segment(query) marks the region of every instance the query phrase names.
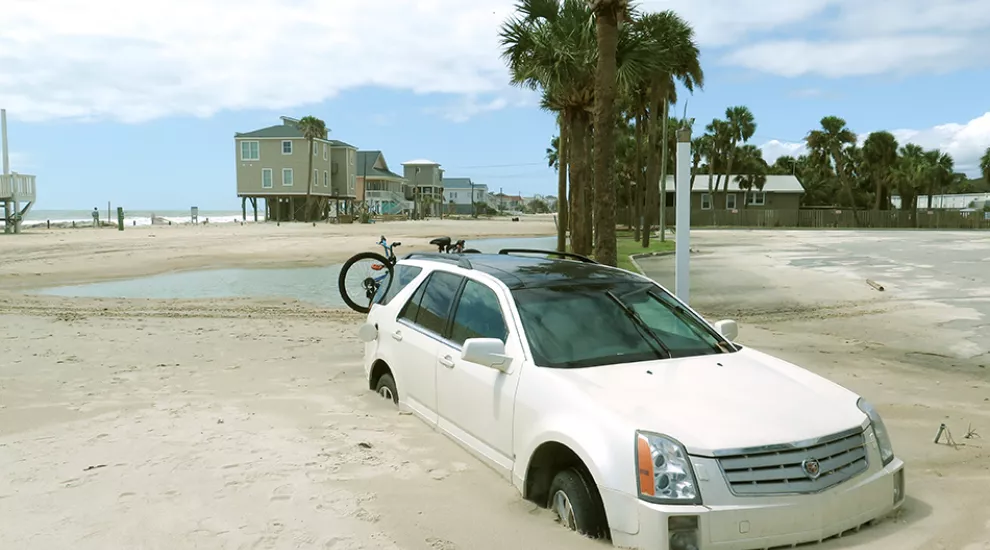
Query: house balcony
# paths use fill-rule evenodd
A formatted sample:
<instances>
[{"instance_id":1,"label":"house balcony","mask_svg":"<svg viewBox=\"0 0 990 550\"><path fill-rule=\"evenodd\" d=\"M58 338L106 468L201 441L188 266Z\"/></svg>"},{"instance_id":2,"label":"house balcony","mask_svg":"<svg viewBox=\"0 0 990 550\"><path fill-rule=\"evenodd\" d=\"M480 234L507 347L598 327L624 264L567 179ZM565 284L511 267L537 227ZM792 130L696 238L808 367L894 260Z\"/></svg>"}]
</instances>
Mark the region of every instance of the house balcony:
<instances>
[{"instance_id":1,"label":"house balcony","mask_svg":"<svg viewBox=\"0 0 990 550\"><path fill-rule=\"evenodd\" d=\"M0 175L0 200L7 200L19 202L34 202L36 199L36 176L13 173L9 175Z\"/></svg>"}]
</instances>

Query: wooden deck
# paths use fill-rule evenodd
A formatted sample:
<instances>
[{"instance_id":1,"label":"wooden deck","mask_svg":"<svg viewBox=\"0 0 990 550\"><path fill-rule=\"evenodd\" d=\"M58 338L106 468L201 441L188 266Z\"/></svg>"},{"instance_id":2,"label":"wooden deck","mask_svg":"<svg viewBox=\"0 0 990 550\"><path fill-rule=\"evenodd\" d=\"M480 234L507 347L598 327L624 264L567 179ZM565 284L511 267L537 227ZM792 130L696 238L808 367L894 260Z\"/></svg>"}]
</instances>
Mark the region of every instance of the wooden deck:
<instances>
[{"instance_id":1,"label":"wooden deck","mask_svg":"<svg viewBox=\"0 0 990 550\"><path fill-rule=\"evenodd\" d=\"M20 222L26 214L30 211L36 200L36 176L13 173L9 175L0 175L0 201L3 207L3 216L0 220L4 221L4 233L20 233Z\"/></svg>"}]
</instances>

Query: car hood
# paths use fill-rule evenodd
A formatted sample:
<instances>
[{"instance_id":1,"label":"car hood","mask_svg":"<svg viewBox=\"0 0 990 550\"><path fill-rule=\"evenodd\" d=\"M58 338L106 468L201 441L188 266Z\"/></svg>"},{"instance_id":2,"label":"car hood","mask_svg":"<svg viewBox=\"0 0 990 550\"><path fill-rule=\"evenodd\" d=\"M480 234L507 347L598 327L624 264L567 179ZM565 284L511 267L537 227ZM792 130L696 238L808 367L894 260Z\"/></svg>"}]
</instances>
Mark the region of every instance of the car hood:
<instances>
[{"instance_id":1,"label":"car hood","mask_svg":"<svg viewBox=\"0 0 990 550\"><path fill-rule=\"evenodd\" d=\"M558 373L602 407L617 415L635 429L663 434L678 439L692 455L712 456L715 451L803 441L839 432L863 425L867 417L856 405L858 396L842 387L799 367L749 348L734 353L576 369L561 369Z\"/></svg>"}]
</instances>

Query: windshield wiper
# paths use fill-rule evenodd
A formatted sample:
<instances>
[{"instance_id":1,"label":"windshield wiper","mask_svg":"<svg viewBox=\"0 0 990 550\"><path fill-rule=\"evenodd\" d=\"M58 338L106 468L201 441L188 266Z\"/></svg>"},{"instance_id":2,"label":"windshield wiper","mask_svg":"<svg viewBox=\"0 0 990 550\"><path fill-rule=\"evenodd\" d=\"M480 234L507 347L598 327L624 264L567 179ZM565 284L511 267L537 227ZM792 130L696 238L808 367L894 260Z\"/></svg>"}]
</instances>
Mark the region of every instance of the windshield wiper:
<instances>
[{"instance_id":1,"label":"windshield wiper","mask_svg":"<svg viewBox=\"0 0 990 550\"><path fill-rule=\"evenodd\" d=\"M624 303L610 290L605 290L606 295L618 305L629 318L633 320L634 324L653 342L658 345L660 349L654 348L659 358L663 359L672 357L671 351L650 328L641 318L638 314Z\"/></svg>"}]
</instances>

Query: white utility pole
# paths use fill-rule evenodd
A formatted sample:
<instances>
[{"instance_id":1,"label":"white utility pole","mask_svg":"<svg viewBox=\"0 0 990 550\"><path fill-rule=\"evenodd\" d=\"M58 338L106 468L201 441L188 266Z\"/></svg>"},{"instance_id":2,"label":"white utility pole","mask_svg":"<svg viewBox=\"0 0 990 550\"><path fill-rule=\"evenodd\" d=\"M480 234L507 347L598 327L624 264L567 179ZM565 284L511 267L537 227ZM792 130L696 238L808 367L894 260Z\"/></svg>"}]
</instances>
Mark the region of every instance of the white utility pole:
<instances>
[{"instance_id":1,"label":"white utility pole","mask_svg":"<svg viewBox=\"0 0 990 550\"><path fill-rule=\"evenodd\" d=\"M675 268L675 295L685 303L689 303L690 282L689 269L691 197L691 165L692 161L691 146L691 130L688 126L677 131L676 172Z\"/></svg>"}]
</instances>

